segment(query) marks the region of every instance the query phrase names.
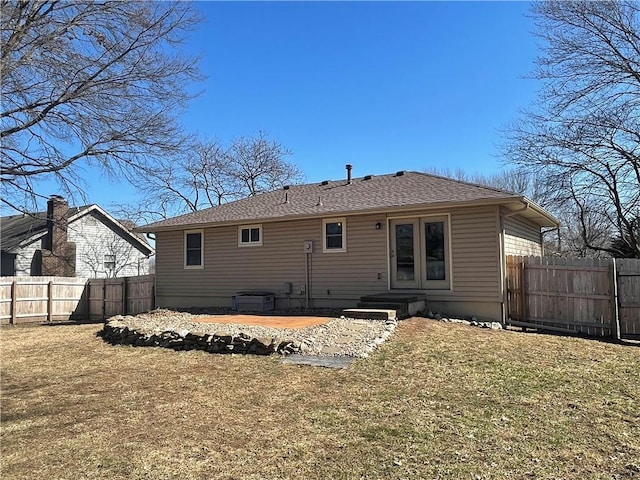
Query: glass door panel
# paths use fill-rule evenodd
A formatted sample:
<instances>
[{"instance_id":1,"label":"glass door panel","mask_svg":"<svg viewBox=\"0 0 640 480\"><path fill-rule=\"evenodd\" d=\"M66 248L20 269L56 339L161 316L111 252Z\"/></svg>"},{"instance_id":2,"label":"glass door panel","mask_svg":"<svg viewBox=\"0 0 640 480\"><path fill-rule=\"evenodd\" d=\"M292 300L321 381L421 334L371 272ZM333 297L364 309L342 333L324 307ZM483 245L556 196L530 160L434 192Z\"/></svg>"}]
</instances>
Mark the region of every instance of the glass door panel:
<instances>
[{"instance_id":1,"label":"glass door panel","mask_svg":"<svg viewBox=\"0 0 640 480\"><path fill-rule=\"evenodd\" d=\"M426 280L446 280L445 257L444 222L424 222L425 232L425 244L426 276Z\"/></svg>"},{"instance_id":2,"label":"glass door panel","mask_svg":"<svg viewBox=\"0 0 640 480\"><path fill-rule=\"evenodd\" d=\"M421 233L422 237L421 241L422 263L420 267L421 271L421 289L428 289L447 290L451 288L451 278L448 231L449 232L448 217L423 217L421 220Z\"/></svg>"},{"instance_id":3,"label":"glass door panel","mask_svg":"<svg viewBox=\"0 0 640 480\"><path fill-rule=\"evenodd\" d=\"M391 252L392 288L417 288L419 285L419 251L418 244L419 232L417 220L396 220L391 222Z\"/></svg>"}]
</instances>

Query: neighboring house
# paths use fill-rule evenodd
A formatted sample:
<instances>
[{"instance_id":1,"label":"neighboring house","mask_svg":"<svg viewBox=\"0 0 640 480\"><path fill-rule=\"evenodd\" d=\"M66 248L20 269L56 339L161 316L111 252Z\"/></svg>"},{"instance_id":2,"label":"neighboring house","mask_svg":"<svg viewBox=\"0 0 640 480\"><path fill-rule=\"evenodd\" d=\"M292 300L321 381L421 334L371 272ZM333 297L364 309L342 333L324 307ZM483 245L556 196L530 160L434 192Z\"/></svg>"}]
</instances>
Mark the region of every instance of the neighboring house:
<instances>
[{"instance_id":1,"label":"neighboring house","mask_svg":"<svg viewBox=\"0 0 640 480\"><path fill-rule=\"evenodd\" d=\"M520 195L427 174L401 171L393 174L352 179L349 165L346 180L292 186L148 225L138 230L156 234L156 300L158 306L190 307L205 306L231 306L232 296L241 290L264 290L276 293L276 308L299 307L355 307L361 296L390 292L426 294L429 309L460 315L474 315L480 318L499 320L504 316L505 255L542 255L541 227L557 227L558 221L543 209Z\"/></svg>"},{"instance_id":2,"label":"neighboring house","mask_svg":"<svg viewBox=\"0 0 640 480\"><path fill-rule=\"evenodd\" d=\"M1 276L22 276L37 275L72 276L94 278L146 275L149 270L149 257L154 251L142 235L131 231L133 224L116 220L96 204L71 208L63 198L55 196L49 199L46 212L8 216L0 218Z\"/></svg>"}]
</instances>

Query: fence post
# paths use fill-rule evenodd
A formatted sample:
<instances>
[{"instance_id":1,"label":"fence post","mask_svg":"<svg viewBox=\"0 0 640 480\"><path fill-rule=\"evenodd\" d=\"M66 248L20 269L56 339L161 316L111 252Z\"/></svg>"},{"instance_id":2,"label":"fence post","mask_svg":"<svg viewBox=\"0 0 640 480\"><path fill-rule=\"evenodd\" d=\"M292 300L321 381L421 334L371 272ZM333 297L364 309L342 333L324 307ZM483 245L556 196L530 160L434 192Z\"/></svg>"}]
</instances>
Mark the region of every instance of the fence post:
<instances>
[{"instance_id":1,"label":"fence post","mask_svg":"<svg viewBox=\"0 0 640 480\"><path fill-rule=\"evenodd\" d=\"M106 318L106 295L107 287L106 278L103 278L102 281L102 320L104 321Z\"/></svg>"},{"instance_id":2,"label":"fence post","mask_svg":"<svg viewBox=\"0 0 640 480\"><path fill-rule=\"evenodd\" d=\"M10 321L11 325L15 325L17 317L17 284L14 278L11 285L11 317Z\"/></svg>"},{"instance_id":3,"label":"fence post","mask_svg":"<svg viewBox=\"0 0 640 480\"><path fill-rule=\"evenodd\" d=\"M618 303L618 284L617 273L616 258L611 258L612 266L612 280L612 326L611 330L613 338L619 341L621 339L620 322Z\"/></svg>"},{"instance_id":4,"label":"fence post","mask_svg":"<svg viewBox=\"0 0 640 480\"><path fill-rule=\"evenodd\" d=\"M526 308L527 304L526 299L526 262L524 259L521 263L520 278L521 315L522 315L521 321L526 323L527 319L527 315ZM523 327L523 330L526 331L526 327Z\"/></svg>"},{"instance_id":5,"label":"fence post","mask_svg":"<svg viewBox=\"0 0 640 480\"><path fill-rule=\"evenodd\" d=\"M86 309L87 321L91 322L91 284L90 279L87 279L87 281L85 285L86 305Z\"/></svg>"},{"instance_id":6,"label":"fence post","mask_svg":"<svg viewBox=\"0 0 640 480\"><path fill-rule=\"evenodd\" d=\"M504 309L502 317L503 329L508 325L508 321L510 310L510 303L509 286L510 282L509 279L510 273L509 262L510 256L505 256L504 277L504 284L503 286L504 290L503 301Z\"/></svg>"},{"instance_id":7,"label":"fence post","mask_svg":"<svg viewBox=\"0 0 640 480\"><path fill-rule=\"evenodd\" d=\"M47 290L47 322L52 322L53 312L53 282L51 279L48 283Z\"/></svg>"},{"instance_id":8,"label":"fence post","mask_svg":"<svg viewBox=\"0 0 640 480\"><path fill-rule=\"evenodd\" d=\"M128 294L127 290L128 286L127 277L123 277L122 280L122 315L127 315L127 310Z\"/></svg>"}]
</instances>

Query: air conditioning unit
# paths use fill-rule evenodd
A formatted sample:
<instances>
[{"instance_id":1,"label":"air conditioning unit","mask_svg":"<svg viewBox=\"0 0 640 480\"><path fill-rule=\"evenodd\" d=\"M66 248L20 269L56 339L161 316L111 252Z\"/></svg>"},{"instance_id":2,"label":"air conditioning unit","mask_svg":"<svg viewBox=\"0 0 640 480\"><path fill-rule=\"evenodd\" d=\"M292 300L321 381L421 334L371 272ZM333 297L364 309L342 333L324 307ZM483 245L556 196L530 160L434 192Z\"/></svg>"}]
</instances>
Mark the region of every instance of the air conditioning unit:
<instances>
[{"instance_id":1,"label":"air conditioning unit","mask_svg":"<svg viewBox=\"0 0 640 480\"><path fill-rule=\"evenodd\" d=\"M235 308L236 311L241 311L264 312L274 310L275 306L275 297L272 292L246 291L244 292L239 292L234 296L232 298L232 304Z\"/></svg>"}]
</instances>

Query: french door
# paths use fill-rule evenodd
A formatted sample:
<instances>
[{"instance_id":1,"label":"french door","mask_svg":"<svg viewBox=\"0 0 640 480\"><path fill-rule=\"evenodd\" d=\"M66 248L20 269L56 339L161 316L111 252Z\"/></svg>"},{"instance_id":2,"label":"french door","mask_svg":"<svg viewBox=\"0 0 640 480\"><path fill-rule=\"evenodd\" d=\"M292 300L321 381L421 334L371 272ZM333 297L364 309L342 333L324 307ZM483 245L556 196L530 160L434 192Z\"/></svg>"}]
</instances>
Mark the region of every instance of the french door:
<instances>
[{"instance_id":1,"label":"french door","mask_svg":"<svg viewBox=\"0 0 640 480\"><path fill-rule=\"evenodd\" d=\"M444 216L401 219L390 220L390 242L391 288L398 289L449 289L451 284L450 279L450 273L448 217Z\"/></svg>"}]
</instances>

